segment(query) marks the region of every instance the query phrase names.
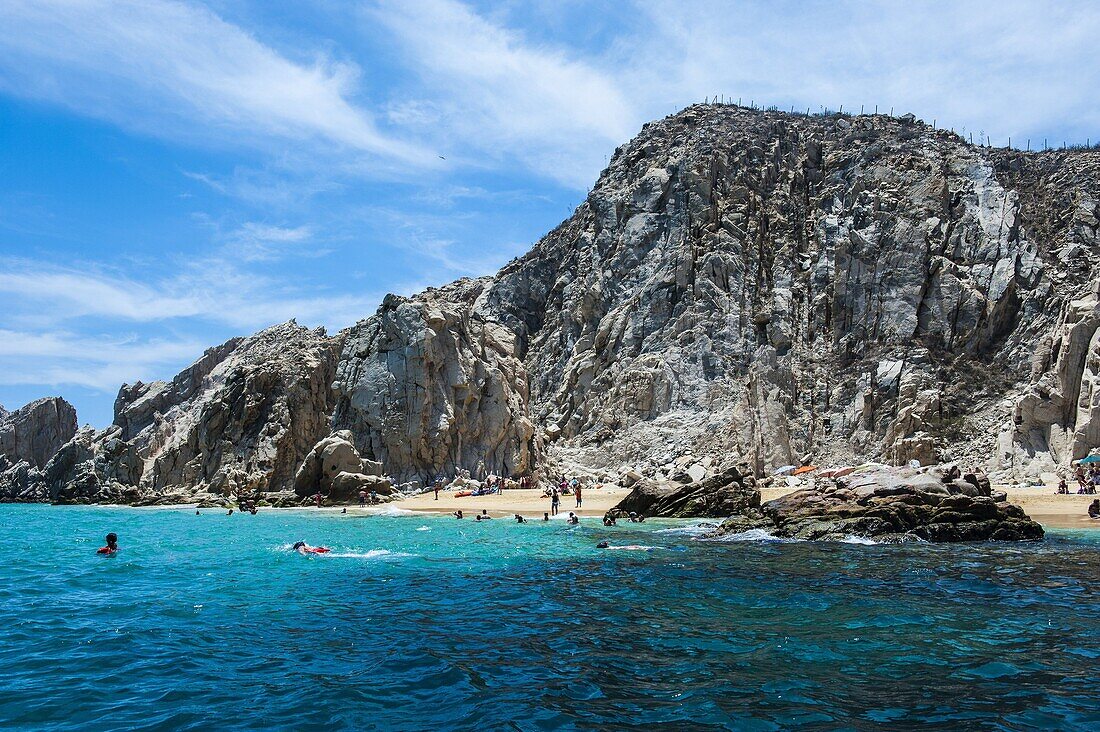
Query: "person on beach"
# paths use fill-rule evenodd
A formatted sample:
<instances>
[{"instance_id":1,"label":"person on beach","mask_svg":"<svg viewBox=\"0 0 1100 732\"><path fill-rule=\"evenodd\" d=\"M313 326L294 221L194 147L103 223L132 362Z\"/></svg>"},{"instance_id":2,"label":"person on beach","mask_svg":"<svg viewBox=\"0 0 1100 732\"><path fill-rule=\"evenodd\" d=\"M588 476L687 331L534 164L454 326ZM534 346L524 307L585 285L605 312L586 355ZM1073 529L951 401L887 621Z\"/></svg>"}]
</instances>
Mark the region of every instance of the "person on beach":
<instances>
[{"instance_id":1,"label":"person on beach","mask_svg":"<svg viewBox=\"0 0 1100 732\"><path fill-rule=\"evenodd\" d=\"M1100 499L1095 499L1088 507L1087 512L1090 519L1100 519Z\"/></svg>"},{"instance_id":2,"label":"person on beach","mask_svg":"<svg viewBox=\"0 0 1100 732\"><path fill-rule=\"evenodd\" d=\"M1057 490L1057 494L1069 494L1068 485L1066 479L1062 478L1059 482Z\"/></svg>"},{"instance_id":3,"label":"person on beach","mask_svg":"<svg viewBox=\"0 0 1100 732\"><path fill-rule=\"evenodd\" d=\"M96 553L100 555L104 555L108 556L116 554L119 550L117 543L117 535L113 532L107 534L105 538L106 545L98 549Z\"/></svg>"},{"instance_id":4,"label":"person on beach","mask_svg":"<svg viewBox=\"0 0 1100 732\"><path fill-rule=\"evenodd\" d=\"M569 515L567 521L570 525L575 525L579 524L579 518L573 512L569 512Z\"/></svg>"},{"instance_id":5,"label":"person on beach","mask_svg":"<svg viewBox=\"0 0 1100 732\"><path fill-rule=\"evenodd\" d=\"M438 477L434 482L434 500L439 501L439 493L441 486L441 481Z\"/></svg>"},{"instance_id":6,"label":"person on beach","mask_svg":"<svg viewBox=\"0 0 1100 732\"><path fill-rule=\"evenodd\" d=\"M576 482L573 489L576 503L576 508L581 508L582 504L582 489L580 483Z\"/></svg>"},{"instance_id":7,"label":"person on beach","mask_svg":"<svg viewBox=\"0 0 1100 732\"><path fill-rule=\"evenodd\" d=\"M367 494L365 490L360 490L358 495L359 501L359 506L362 508L366 505Z\"/></svg>"},{"instance_id":8,"label":"person on beach","mask_svg":"<svg viewBox=\"0 0 1100 732\"><path fill-rule=\"evenodd\" d=\"M323 498L322 493L318 492L313 495L317 509L322 507Z\"/></svg>"},{"instance_id":9,"label":"person on beach","mask_svg":"<svg viewBox=\"0 0 1100 732\"><path fill-rule=\"evenodd\" d=\"M551 509L550 514L556 516L558 512L560 500L560 495L558 491L554 490L551 497Z\"/></svg>"},{"instance_id":10,"label":"person on beach","mask_svg":"<svg viewBox=\"0 0 1100 732\"><path fill-rule=\"evenodd\" d=\"M313 547L300 540L293 545L293 549L302 555L319 554L327 553L331 551L329 548L323 546Z\"/></svg>"}]
</instances>

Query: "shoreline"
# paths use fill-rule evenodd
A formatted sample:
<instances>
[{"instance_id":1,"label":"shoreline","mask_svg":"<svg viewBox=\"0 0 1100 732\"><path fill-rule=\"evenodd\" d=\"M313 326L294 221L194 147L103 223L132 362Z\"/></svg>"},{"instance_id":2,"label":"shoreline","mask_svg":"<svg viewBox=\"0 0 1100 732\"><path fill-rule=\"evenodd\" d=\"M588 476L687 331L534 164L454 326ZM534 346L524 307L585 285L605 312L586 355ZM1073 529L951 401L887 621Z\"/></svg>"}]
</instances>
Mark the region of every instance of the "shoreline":
<instances>
[{"instance_id":1,"label":"shoreline","mask_svg":"<svg viewBox=\"0 0 1100 732\"><path fill-rule=\"evenodd\" d=\"M360 508L356 503L325 506L319 509L313 506L262 507L262 511L289 510L341 515L346 507L348 515L363 516L393 513L436 515L449 515L460 508L469 519L485 510L493 519L510 518L517 513L530 520L541 519L543 512L550 512L550 499L545 497L540 489L512 489L500 494L456 498L453 491L441 491L438 502L432 493L419 494L394 501ZM997 486L1008 493L1008 501L1018 506L1046 529L1060 529L1100 531L1100 520L1087 518L1087 506L1098 496L1079 494L1056 494L1053 486L1013 489ZM627 495L632 489L616 486L611 486L600 489L588 488L582 492L582 508L576 508L573 496L563 496L559 506L559 517L565 517L571 511L583 518L600 518ZM189 503L134 506L124 504L86 504L103 507L136 508L150 510L169 510L192 509L207 511L222 511L220 507L198 508L198 503ZM783 486L761 488L761 501L766 502L793 492L799 489ZM10 505L35 505L13 503Z\"/></svg>"}]
</instances>

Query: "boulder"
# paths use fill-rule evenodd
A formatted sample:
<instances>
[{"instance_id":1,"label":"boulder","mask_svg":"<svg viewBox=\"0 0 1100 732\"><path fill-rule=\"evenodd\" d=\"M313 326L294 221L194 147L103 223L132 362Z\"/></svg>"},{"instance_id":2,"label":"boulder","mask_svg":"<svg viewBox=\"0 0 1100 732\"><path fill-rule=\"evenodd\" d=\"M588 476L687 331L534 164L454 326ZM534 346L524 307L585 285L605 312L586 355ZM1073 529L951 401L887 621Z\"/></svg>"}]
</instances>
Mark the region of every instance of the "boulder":
<instances>
[{"instance_id":1,"label":"boulder","mask_svg":"<svg viewBox=\"0 0 1100 732\"><path fill-rule=\"evenodd\" d=\"M731 467L710 478L678 487L664 488L645 482L639 484L611 510L615 516L633 513L647 517L699 517L722 518L760 507L760 495L752 478L744 476L735 468Z\"/></svg>"},{"instance_id":2,"label":"boulder","mask_svg":"<svg viewBox=\"0 0 1100 732\"><path fill-rule=\"evenodd\" d=\"M383 477L360 473L340 472L331 479L329 490L326 495L329 500L335 502L349 502L358 500L359 491L374 492L379 495L388 496L394 492L391 481Z\"/></svg>"},{"instance_id":3,"label":"boulder","mask_svg":"<svg viewBox=\"0 0 1100 732\"><path fill-rule=\"evenodd\" d=\"M1018 507L1003 501L1004 494L999 491L996 497L984 493L977 474L969 474L976 483L960 478L957 467L949 465L925 471L886 468L833 480L820 478L814 487L796 491L760 505L759 512L746 512L723 523L713 536L727 536L752 528L765 530L777 537L807 540L840 540L857 537L893 542L922 540L936 542L1003 540L1009 541L1042 539L1044 530Z\"/></svg>"},{"instance_id":4,"label":"boulder","mask_svg":"<svg viewBox=\"0 0 1100 732\"><path fill-rule=\"evenodd\" d=\"M352 441L354 437L350 431L337 431L317 442L306 456L296 473L294 483L295 493L301 497L308 497L320 492L337 500L334 493L349 490L356 477L381 479L377 481L371 481L373 485L390 484L382 478L382 467L380 463L362 459ZM343 476L340 488L336 487L335 483L338 476ZM354 488L355 495L360 489Z\"/></svg>"}]
</instances>

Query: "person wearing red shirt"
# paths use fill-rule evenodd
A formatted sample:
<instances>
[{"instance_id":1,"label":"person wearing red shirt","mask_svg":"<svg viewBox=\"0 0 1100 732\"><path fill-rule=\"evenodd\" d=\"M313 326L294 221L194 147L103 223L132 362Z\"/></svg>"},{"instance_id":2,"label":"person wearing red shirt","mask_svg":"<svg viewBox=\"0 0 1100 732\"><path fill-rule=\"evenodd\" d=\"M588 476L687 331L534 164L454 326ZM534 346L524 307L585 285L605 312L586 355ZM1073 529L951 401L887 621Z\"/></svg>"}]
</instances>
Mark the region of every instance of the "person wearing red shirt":
<instances>
[{"instance_id":1,"label":"person wearing red shirt","mask_svg":"<svg viewBox=\"0 0 1100 732\"><path fill-rule=\"evenodd\" d=\"M117 535L113 532L106 535L106 545L97 550L97 554L104 555L113 555L119 551L119 548L117 544Z\"/></svg>"}]
</instances>

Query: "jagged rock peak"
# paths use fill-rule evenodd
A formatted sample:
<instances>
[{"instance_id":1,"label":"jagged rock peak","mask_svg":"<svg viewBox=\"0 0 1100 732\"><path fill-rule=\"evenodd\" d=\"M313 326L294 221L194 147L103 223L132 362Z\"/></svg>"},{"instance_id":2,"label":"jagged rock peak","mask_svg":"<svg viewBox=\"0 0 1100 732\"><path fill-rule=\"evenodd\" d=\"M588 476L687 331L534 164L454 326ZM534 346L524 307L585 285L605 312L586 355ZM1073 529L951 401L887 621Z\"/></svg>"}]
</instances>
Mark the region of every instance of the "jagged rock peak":
<instances>
[{"instance_id":1,"label":"jagged rock peak","mask_svg":"<svg viewBox=\"0 0 1100 732\"><path fill-rule=\"evenodd\" d=\"M14 463L24 460L37 468L43 468L62 445L73 437L77 429L77 417L75 408L61 397L49 397L36 400L11 413L0 409L0 455Z\"/></svg>"}]
</instances>

